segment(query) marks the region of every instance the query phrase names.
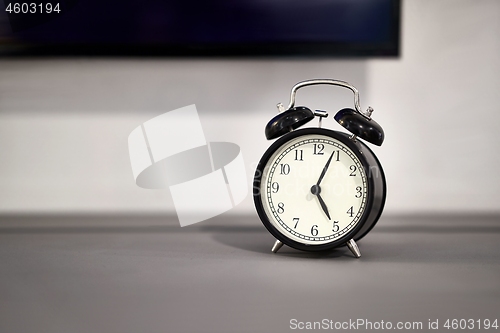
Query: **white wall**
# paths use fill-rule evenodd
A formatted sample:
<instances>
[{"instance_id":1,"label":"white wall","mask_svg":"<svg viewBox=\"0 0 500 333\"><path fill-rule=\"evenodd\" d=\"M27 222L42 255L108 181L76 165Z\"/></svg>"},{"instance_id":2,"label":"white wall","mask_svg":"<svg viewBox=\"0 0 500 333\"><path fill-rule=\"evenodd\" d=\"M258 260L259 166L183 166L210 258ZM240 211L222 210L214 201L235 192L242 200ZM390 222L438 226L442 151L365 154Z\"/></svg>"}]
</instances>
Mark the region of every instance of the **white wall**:
<instances>
[{"instance_id":1,"label":"white wall","mask_svg":"<svg viewBox=\"0 0 500 333\"><path fill-rule=\"evenodd\" d=\"M127 136L134 127L158 114L193 103L197 105L207 138L211 141L232 141L242 146L250 183L255 164L269 144L262 134L265 124L275 113L276 102L287 104L291 85L304 79L326 77L349 81L360 89L362 108L370 105L375 108L374 118L385 128L386 140L383 146L374 148L387 172L389 190L387 213L465 211L498 212L500 176L495 173L498 160L496 151L500 146L500 135L496 130L499 123L500 51L500 2L494 0L440 1L407 1L403 3L402 57L398 59L346 60L102 60L96 59L0 60L0 212L47 212L52 211L103 212L172 212L173 205L168 191L146 190L136 187L133 181L128 159ZM352 93L332 87L303 88L299 93L297 102L311 107L334 111L352 105ZM254 211L250 195L235 211L241 213ZM327 118L326 125L336 129L342 128L332 120Z\"/></svg>"},{"instance_id":2,"label":"white wall","mask_svg":"<svg viewBox=\"0 0 500 333\"><path fill-rule=\"evenodd\" d=\"M401 59L396 61L369 61L367 75L368 99L380 112L377 119L385 126L387 140L379 154L386 167L391 186L390 191L389 208L399 211L496 211L500 211L500 177L498 172L500 141L500 1L439 0L435 1L405 1L403 21L403 53Z\"/></svg>"}]
</instances>

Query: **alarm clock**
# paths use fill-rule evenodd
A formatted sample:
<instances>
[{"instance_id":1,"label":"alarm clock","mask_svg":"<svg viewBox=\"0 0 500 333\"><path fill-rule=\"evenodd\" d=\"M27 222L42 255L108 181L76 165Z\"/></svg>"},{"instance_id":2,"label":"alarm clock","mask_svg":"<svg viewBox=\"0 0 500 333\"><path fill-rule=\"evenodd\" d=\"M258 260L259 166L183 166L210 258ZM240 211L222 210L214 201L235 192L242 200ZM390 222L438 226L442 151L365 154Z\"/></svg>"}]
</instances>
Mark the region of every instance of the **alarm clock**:
<instances>
[{"instance_id":1,"label":"alarm clock","mask_svg":"<svg viewBox=\"0 0 500 333\"><path fill-rule=\"evenodd\" d=\"M284 244L296 249L306 251L325 251L346 245L357 259L362 255L356 242L364 237L375 225L379 219L384 207L386 196L386 182L384 172L378 159L365 142L379 146L384 142L384 133L380 125L371 118L373 110L370 106L365 112L361 112L358 90L347 82L329 79L315 79L297 83L291 90L290 102L286 110L281 103L277 105L280 112L266 125L265 134L268 140L277 139L264 154L257 167L253 183L253 194L256 210L263 224L276 240L271 252L276 253ZM350 133L346 133L322 128L322 119L328 117L328 112L295 105L296 91L302 87L319 84L334 85L350 89L354 94L354 109L345 108L337 112L334 119ZM297 129L315 118L319 118L318 127Z\"/></svg>"}]
</instances>

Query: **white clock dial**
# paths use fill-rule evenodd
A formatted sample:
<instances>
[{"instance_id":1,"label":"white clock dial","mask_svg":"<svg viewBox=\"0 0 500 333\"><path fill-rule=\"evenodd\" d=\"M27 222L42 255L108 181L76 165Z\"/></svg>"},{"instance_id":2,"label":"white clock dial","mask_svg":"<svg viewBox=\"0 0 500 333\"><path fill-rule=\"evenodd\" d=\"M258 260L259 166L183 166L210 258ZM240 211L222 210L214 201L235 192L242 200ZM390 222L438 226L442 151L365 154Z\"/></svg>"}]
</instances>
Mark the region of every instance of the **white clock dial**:
<instances>
[{"instance_id":1,"label":"white clock dial","mask_svg":"<svg viewBox=\"0 0 500 333\"><path fill-rule=\"evenodd\" d=\"M309 134L296 137L286 142L272 154L263 170L261 183L260 194L263 208L271 224L285 237L304 244L318 245L332 242L344 236L356 227L365 210L367 201L367 178L363 166L351 149L339 140L325 135L315 134Z\"/></svg>"}]
</instances>

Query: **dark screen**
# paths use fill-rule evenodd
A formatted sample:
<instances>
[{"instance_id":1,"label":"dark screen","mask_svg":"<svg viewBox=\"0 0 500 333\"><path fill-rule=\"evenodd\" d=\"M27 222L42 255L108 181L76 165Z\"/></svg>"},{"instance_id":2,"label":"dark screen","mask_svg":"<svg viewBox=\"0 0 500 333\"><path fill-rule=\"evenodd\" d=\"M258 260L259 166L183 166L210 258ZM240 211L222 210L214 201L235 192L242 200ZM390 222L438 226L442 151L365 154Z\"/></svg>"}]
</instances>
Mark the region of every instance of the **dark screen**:
<instances>
[{"instance_id":1,"label":"dark screen","mask_svg":"<svg viewBox=\"0 0 500 333\"><path fill-rule=\"evenodd\" d=\"M132 1L75 0L70 4L63 4L64 11L44 21L33 23L17 16L17 21L10 17L14 30L9 41L25 46L17 52L50 54L179 55L346 55L398 55L399 43L399 1L389 0L309 0L305 1L289 0L247 0L183 1L177 0L153 1Z\"/></svg>"}]
</instances>

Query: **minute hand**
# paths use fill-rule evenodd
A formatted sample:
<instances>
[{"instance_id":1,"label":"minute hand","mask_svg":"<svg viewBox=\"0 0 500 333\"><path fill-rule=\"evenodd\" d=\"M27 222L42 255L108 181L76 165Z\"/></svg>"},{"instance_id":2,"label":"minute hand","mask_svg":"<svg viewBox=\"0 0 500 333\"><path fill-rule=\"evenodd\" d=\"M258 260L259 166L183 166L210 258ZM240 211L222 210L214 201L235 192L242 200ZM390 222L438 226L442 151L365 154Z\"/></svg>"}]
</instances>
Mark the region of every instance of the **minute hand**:
<instances>
[{"instance_id":1,"label":"minute hand","mask_svg":"<svg viewBox=\"0 0 500 333\"><path fill-rule=\"evenodd\" d=\"M335 151L334 151L329 158L325 166L324 167L322 172L318 180L316 185L318 185L319 186L328 169L329 166Z\"/></svg>"}]
</instances>

